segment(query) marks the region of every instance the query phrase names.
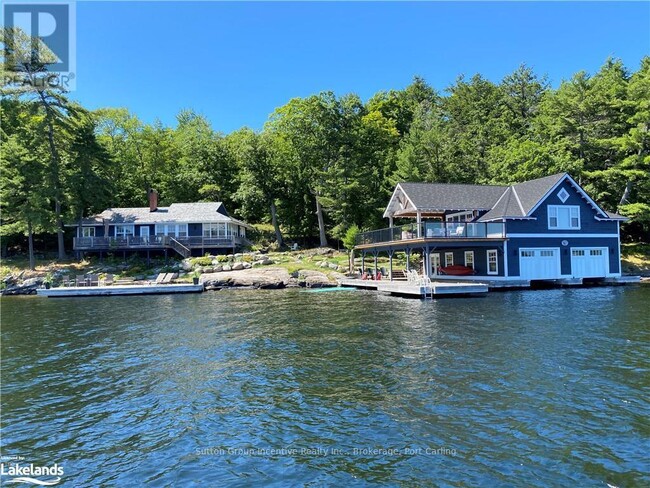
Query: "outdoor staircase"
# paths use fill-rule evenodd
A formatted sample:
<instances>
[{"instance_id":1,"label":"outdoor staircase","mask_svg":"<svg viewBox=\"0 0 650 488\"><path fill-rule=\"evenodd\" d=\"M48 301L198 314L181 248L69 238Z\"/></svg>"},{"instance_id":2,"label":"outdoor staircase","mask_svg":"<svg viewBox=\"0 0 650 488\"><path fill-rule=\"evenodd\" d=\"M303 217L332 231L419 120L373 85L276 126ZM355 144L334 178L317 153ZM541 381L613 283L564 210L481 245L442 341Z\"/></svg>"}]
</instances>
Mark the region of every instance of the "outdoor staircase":
<instances>
[{"instance_id":1,"label":"outdoor staircase","mask_svg":"<svg viewBox=\"0 0 650 488\"><path fill-rule=\"evenodd\" d=\"M189 248L185 246L174 238L169 236L168 245L178 253L184 258L188 258L191 254L191 250Z\"/></svg>"}]
</instances>

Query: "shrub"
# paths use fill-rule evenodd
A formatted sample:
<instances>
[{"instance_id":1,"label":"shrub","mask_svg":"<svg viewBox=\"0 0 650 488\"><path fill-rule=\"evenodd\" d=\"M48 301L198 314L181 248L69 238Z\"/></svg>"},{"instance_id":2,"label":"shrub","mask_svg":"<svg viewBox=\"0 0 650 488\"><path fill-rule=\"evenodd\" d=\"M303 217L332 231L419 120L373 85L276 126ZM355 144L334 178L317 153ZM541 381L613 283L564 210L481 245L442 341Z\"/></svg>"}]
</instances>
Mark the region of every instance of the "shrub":
<instances>
[{"instance_id":1,"label":"shrub","mask_svg":"<svg viewBox=\"0 0 650 488\"><path fill-rule=\"evenodd\" d=\"M212 263L212 258L208 256L204 256L202 257L192 258L190 262L194 266L210 266Z\"/></svg>"}]
</instances>

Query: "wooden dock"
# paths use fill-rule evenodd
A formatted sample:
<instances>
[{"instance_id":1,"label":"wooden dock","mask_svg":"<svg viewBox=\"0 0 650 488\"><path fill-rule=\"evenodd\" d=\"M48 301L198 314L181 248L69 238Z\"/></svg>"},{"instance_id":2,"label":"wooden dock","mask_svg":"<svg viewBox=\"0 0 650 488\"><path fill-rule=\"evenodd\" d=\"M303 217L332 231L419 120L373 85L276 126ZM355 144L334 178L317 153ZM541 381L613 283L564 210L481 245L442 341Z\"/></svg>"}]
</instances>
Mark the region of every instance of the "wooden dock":
<instances>
[{"instance_id":1,"label":"wooden dock","mask_svg":"<svg viewBox=\"0 0 650 488\"><path fill-rule=\"evenodd\" d=\"M135 295L167 294L188 293L201 293L204 289L203 284L194 285L194 284L148 284L144 285L122 285L100 286L68 287L63 287L37 290L37 295L51 298L64 297L114 296Z\"/></svg>"},{"instance_id":2,"label":"wooden dock","mask_svg":"<svg viewBox=\"0 0 650 488\"><path fill-rule=\"evenodd\" d=\"M391 294L390 295L418 298L434 298L447 297L470 296L480 296L485 295L488 291L488 287L485 283L473 282L447 282L432 281L430 285L419 285L403 281L380 281L353 279L344 279L340 281L340 285L344 287L355 287L361 289L369 289Z\"/></svg>"}]
</instances>

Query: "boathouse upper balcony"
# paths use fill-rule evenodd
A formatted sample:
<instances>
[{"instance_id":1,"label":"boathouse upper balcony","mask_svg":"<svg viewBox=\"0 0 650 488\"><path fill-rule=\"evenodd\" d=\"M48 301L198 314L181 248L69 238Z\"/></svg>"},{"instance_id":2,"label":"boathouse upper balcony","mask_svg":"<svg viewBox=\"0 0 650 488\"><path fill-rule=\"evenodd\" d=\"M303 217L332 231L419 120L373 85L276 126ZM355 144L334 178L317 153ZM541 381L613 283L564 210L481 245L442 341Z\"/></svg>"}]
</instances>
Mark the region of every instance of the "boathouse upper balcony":
<instances>
[{"instance_id":1,"label":"boathouse upper balcony","mask_svg":"<svg viewBox=\"0 0 650 488\"><path fill-rule=\"evenodd\" d=\"M413 223L365 232L358 234L356 240L356 247L363 247L386 243L418 240L425 241L474 240L494 239L499 240L505 239L505 223L501 222L425 222Z\"/></svg>"}]
</instances>

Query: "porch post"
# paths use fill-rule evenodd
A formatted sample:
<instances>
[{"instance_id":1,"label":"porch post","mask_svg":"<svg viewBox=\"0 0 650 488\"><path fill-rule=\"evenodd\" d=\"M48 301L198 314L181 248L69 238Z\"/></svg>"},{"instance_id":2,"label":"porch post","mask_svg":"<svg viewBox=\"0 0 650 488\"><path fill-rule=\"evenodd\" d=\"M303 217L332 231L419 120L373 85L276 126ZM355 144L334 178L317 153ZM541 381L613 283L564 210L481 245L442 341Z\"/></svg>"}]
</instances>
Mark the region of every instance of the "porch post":
<instances>
[{"instance_id":1,"label":"porch post","mask_svg":"<svg viewBox=\"0 0 650 488\"><path fill-rule=\"evenodd\" d=\"M365 272L365 251L362 251L362 257L361 255L362 261L362 266L361 270L362 272L362 276Z\"/></svg>"},{"instance_id":2,"label":"porch post","mask_svg":"<svg viewBox=\"0 0 650 488\"><path fill-rule=\"evenodd\" d=\"M393 217L391 214L389 217L389 227L393 227L394 226Z\"/></svg>"},{"instance_id":3,"label":"porch post","mask_svg":"<svg viewBox=\"0 0 650 488\"><path fill-rule=\"evenodd\" d=\"M374 251L374 274L376 280L378 269L378 251Z\"/></svg>"},{"instance_id":4,"label":"porch post","mask_svg":"<svg viewBox=\"0 0 650 488\"><path fill-rule=\"evenodd\" d=\"M410 248L407 247L405 250L406 256L406 271L410 271Z\"/></svg>"},{"instance_id":5,"label":"porch post","mask_svg":"<svg viewBox=\"0 0 650 488\"><path fill-rule=\"evenodd\" d=\"M389 280L392 281L393 279L393 255L394 251L393 250L389 250L388 252L389 260Z\"/></svg>"},{"instance_id":6,"label":"porch post","mask_svg":"<svg viewBox=\"0 0 650 488\"><path fill-rule=\"evenodd\" d=\"M419 211L417 211L417 236L418 238L422 237L421 228L421 223L422 221L421 216L421 212Z\"/></svg>"},{"instance_id":7,"label":"porch post","mask_svg":"<svg viewBox=\"0 0 650 488\"><path fill-rule=\"evenodd\" d=\"M430 274L431 269L430 258L430 249L428 245L426 245L425 250L425 254L424 258L425 268L424 276L429 276Z\"/></svg>"}]
</instances>

